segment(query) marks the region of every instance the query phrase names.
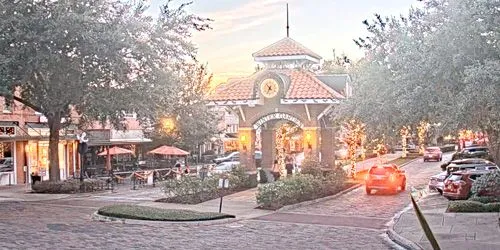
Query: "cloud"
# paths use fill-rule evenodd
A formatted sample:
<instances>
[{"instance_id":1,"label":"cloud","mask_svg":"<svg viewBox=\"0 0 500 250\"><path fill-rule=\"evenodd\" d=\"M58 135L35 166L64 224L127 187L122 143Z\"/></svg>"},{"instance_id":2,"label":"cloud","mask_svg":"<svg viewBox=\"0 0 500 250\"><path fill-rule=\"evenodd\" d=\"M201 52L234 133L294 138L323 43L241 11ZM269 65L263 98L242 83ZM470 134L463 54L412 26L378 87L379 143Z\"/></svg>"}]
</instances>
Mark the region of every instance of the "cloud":
<instances>
[{"instance_id":1,"label":"cloud","mask_svg":"<svg viewBox=\"0 0 500 250\"><path fill-rule=\"evenodd\" d=\"M216 37L223 35L246 30L262 25L281 17L285 18L285 3L290 2L294 0L262 0L258 1L251 1L231 9L205 13L200 14L200 16L208 17L215 20L212 24L213 30L208 32L203 32L199 37L203 39Z\"/></svg>"}]
</instances>

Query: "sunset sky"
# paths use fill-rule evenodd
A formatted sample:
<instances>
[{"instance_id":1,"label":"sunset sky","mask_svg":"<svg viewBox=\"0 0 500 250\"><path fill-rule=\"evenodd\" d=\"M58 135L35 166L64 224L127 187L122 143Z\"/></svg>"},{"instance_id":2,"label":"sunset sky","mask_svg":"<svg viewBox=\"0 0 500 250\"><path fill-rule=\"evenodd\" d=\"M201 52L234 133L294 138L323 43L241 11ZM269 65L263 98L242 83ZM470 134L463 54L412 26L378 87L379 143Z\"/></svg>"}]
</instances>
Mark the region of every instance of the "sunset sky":
<instances>
[{"instance_id":1,"label":"sunset sky","mask_svg":"<svg viewBox=\"0 0 500 250\"><path fill-rule=\"evenodd\" d=\"M383 15L398 15L402 13L407 14L410 6L418 6L417 0L273 0L195 0L189 10L201 16L213 19L212 30L195 34L193 39L199 50L198 59L204 63L208 63L210 69L215 75L215 82L225 81L228 77L249 75L254 71L255 65L251 54L285 37L286 33L286 3L289 3L290 15L290 37L306 46L326 59L332 59L334 48L337 54L345 53L352 59L360 58L364 53L353 43L353 39L367 34L365 28L361 22L366 19L371 19L374 13L379 13ZM151 0L151 14L155 15L158 10L158 6L166 0ZM180 3L185 1L179 0L174 2Z\"/></svg>"}]
</instances>

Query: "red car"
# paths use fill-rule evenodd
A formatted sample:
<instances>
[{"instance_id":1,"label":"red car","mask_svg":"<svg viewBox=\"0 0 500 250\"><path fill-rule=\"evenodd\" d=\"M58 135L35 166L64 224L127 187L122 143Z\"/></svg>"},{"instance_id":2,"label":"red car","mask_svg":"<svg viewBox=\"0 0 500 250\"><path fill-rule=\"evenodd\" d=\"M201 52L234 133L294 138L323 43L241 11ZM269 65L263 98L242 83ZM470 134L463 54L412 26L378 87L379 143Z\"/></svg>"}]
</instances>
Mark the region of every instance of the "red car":
<instances>
[{"instance_id":1,"label":"red car","mask_svg":"<svg viewBox=\"0 0 500 250\"><path fill-rule=\"evenodd\" d=\"M492 172L488 170L460 170L462 171L453 172L444 182L443 196L450 200L464 200L469 198L469 197L473 182L479 177L483 175Z\"/></svg>"},{"instance_id":2,"label":"red car","mask_svg":"<svg viewBox=\"0 0 500 250\"><path fill-rule=\"evenodd\" d=\"M371 167L366 177L365 185L366 193L370 195L373 190L387 190L396 193L400 188L403 192L406 188L406 180L405 171L400 169L397 165L392 164L390 165L380 165Z\"/></svg>"},{"instance_id":3,"label":"red car","mask_svg":"<svg viewBox=\"0 0 500 250\"><path fill-rule=\"evenodd\" d=\"M442 152L440 148L438 147L428 147L425 149L424 156L424 162L432 160L438 161L442 161Z\"/></svg>"}]
</instances>

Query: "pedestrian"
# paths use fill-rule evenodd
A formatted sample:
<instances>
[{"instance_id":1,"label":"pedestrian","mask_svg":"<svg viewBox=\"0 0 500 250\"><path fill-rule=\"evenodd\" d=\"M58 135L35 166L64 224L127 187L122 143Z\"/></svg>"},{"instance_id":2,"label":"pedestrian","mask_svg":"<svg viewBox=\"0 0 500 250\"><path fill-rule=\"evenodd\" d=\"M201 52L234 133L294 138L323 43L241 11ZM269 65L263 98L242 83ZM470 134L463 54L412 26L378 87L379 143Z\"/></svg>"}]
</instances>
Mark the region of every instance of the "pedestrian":
<instances>
[{"instance_id":1,"label":"pedestrian","mask_svg":"<svg viewBox=\"0 0 500 250\"><path fill-rule=\"evenodd\" d=\"M288 155L285 158L285 167L287 172L287 176L292 175L293 173L294 166L293 163L293 158Z\"/></svg>"},{"instance_id":2,"label":"pedestrian","mask_svg":"<svg viewBox=\"0 0 500 250\"><path fill-rule=\"evenodd\" d=\"M278 160L275 160L273 165L272 170L271 172L273 176L275 181L279 180L280 176L280 168L278 162Z\"/></svg>"}]
</instances>

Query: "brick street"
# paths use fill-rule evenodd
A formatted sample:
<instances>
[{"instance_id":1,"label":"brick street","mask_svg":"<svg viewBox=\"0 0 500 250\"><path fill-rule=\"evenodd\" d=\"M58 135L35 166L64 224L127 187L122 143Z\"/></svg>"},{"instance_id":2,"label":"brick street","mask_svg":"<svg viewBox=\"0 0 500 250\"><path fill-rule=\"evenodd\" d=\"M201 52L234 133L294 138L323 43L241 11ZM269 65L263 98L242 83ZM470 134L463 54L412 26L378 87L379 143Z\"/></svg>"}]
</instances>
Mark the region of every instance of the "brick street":
<instances>
[{"instance_id":1,"label":"brick street","mask_svg":"<svg viewBox=\"0 0 500 250\"><path fill-rule=\"evenodd\" d=\"M78 198L38 202L0 202L0 226L3 230L0 236L0 248L7 249L68 249L75 248L98 249L394 249L382 236L385 222L408 204L408 191L393 195L365 195L363 187L335 199L291 210L284 213L278 213L250 220L246 220L223 225L189 226L182 224L140 225L94 222L90 220L90 216L98 207L119 202L110 200L99 200L82 197ZM427 181L429 176L439 172L439 163L423 163L419 161L407 166L408 186L423 186ZM139 201L127 200L129 204Z\"/></svg>"}]
</instances>

